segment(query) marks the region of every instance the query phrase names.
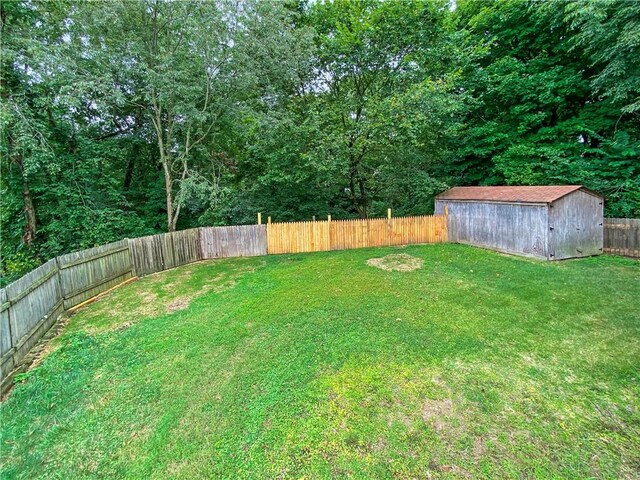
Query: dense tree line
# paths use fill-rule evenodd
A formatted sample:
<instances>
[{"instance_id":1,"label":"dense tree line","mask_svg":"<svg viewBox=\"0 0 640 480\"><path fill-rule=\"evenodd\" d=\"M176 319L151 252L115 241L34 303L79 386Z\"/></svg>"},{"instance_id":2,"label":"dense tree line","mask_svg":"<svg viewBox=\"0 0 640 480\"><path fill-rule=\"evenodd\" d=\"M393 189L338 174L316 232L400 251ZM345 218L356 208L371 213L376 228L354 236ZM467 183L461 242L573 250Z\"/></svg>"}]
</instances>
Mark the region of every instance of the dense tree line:
<instances>
[{"instance_id":1,"label":"dense tree line","mask_svg":"<svg viewBox=\"0 0 640 480\"><path fill-rule=\"evenodd\" d=\"M337 218L379 216L390 206L398 215L431 213L433 196L451 185L536 184L580 183L606 195L609 216L640 216L640 2L615 0L545 1L400 1L266 2L259 0L231 0L167 2L156 0L94 2L25 0L1 2L2 56L0 75L2 276L5 281L62 252L123 238L195 226L253 222L258 210L278 220L297 220L330 214Z\"/></svg>"}]
</instances>

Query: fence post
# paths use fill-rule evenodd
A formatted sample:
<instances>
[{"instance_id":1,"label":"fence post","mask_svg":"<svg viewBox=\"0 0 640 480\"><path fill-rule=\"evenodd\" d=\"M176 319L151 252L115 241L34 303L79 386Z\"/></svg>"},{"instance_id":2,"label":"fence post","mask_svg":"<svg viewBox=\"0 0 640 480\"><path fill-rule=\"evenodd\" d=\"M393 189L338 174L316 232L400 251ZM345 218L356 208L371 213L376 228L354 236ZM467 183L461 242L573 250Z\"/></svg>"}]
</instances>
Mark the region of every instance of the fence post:
<instances>
[{"instance_id":1,"label":"fence post","mask_svg":"<svg viewBox=\"0 0 640 480\"><path fill-rule=\"evenodd\" d=\"M66 305L64 304L65 300L65 292L63 288L63 285L61 277L61 272L59 260L60 256L56 256L55 259L56 272L56 276L59 292L60 290L60 301L62 302L63 306L63 311L66 311L67 309Z\"/></svg>"},{"instance_id":2,"label":"fence post","mask_svg":"<svg viewBox=\"0 0 640 480\"><path fill-rule=\"evenodd\" d=\"M272 223L272 219L271 216L268 216L267 223L270 224Z\"/></svg>"},{"instance_id":3,"label":"fence post","mask_svg":"<svg viewBox=\"0 0 640 480\"><path fill-rule=\"evenodd\" d=\"M202 236L202 227L198 227L197 230L197 249L198 261L204 260L203 259Z\"/></svg>"},{"instance_id":4,"label":"fence post","mask_svg":"<svg viewBox=\"0 0 640 480\"><path fill-rule=\"evenodd\" d=\"M257 215L257 222L259 225L262 224L261 212L258 212Z\"/></svg>"},{"instance_id":5,"label":"fence post","mask_svg":"<svg viewBox=\"0 0 640 480\"><path fill-rule=\"evenodd\" d=\"M19 342L20 341L14 342L11 321L11 310L12 304L4 287L0 292L5 294L0 297L0 305L3 310L6 306L7 316L7 331L9 338L9 348L5 354L10 354L10 364L9 371L11 371L15 368L16 362L17 364L15 355L17 350L16 347ZM0 382L4 382L5 378L0 378ZM3 394L2 390L0 394Z\"/></svg>"}]
</instances>

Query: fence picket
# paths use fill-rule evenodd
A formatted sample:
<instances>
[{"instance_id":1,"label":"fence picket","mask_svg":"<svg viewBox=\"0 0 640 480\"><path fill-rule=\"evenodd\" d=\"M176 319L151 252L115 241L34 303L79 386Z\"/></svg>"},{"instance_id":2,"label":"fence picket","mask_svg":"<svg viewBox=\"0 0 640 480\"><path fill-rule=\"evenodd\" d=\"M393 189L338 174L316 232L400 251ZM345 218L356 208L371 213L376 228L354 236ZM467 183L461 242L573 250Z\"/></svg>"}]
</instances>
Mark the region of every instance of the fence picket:
<instances>
[{"instance_id":1,"label":"fence picket","mask_svg":"<svg viewBox=\"0 0 640 480\"><path fill-rule=\"evenodd\" d=\"M308 222L273 223L258 225L199 228L120 241L52 259L13 283L0 290L0 378L4 392L21 360L49 328L63 311L118 284L135 275L144 275L203 259L211 258L322 251L407 244L448 242L447 217L443 215L367 219L312 221ZM640 219L606 218L604 222L604 251L640 258Z\"/></svg>"},{"instance_id":2,"label":"fence picket","mask_svg":"<svg viewBox=\"0 0 640 480\"><path fill-rule=\"evenodd\" d=\"M419 216L415 217L403 217L367 219L314 221L310 222L271 223L267 225L267 253L293 253L310 252L394 245L441 242L446 241L446 222L444 216Z\"/></svg>"},{"instance_id":3,"label":"fence picket","mask_svg":"<svg viewBox=\"0 0 640 480\"><path fill-rule=\"evenodd\" d=\"M131 259L127 239L89 249L58 256L57 260L62 297L64 304L64 309L70 308L132 277Z\"/></svg>"},{"instance_id":4,"label":"fence picket","mask_svg":"<svg viewBox=\"0 0 640 480\"><path fill-rule=\"evenodd\" d=\"M640 219L628 218L604 218L604 240L603 251L609 253L623 255L631 257L640 258Z\"/></svg>"}]
</instances>

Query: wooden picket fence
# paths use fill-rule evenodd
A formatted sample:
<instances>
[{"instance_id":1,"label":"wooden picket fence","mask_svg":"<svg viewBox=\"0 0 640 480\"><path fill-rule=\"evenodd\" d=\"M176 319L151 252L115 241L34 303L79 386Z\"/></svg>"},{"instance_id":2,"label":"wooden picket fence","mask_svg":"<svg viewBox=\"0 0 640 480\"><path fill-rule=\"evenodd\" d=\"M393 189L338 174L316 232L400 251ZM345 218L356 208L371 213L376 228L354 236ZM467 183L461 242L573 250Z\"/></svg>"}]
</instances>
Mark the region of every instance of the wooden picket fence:
<instances>
[{"instance_id":1,"label":"wooden picket fence","mask_svg":"<svg viewBox=\"0 0 640 480\"><path fill-rule=\"evenodd\" d=\"M312 252L397 245L447 242L447 224L445 215L436 215L375 219L336 220L278 223L268 223L267 228L267 253L272 254Z\"/></svg>"},{"instance_id":2,"label":"wooden picket fence","mask_svg":"<svg viewBox=\"0 0 640 480\"><path fill-rule=\"evenodd\" d=\"M604 241L603 250L607 253L627 256L631 257L640 258L640 219L634 218L604 218Z\"/></svg>"},{"instance_id":3,"label":"wooden picket fence","mask_svg":"<svg viewBox=\"0 0 640 480\"><path fill-rule=\"evenodd\" d=\"M448 242L447 219L444 215L373 219L311 221L305 222L273 223L243 226L205 227L120 241L60 256L47 262L13 283L0 290L0 394L10 385L12 376L25 366L25 357L64 311L73 308L131 278L172 268L202 259L288 253L298 253L411 244ZM604 252L640 258L640 219L607 218L604 225Z\"/></svg>"},{"instance_id":4,"label":"wooden picket fence","mask_svg":"<svg viewBox=\"0 0 640 480\"><path fill-rule=\"evenodd\" d=\"M266 225L260 225L199 228L124 240L56 257L0 290L0 395L10 387L13 376L23 370L29 362L28 354L64 311L71 309L132 278L165 270L196 261L209 258L261 255L266 254Z\"/></svg>"}]
</instances>

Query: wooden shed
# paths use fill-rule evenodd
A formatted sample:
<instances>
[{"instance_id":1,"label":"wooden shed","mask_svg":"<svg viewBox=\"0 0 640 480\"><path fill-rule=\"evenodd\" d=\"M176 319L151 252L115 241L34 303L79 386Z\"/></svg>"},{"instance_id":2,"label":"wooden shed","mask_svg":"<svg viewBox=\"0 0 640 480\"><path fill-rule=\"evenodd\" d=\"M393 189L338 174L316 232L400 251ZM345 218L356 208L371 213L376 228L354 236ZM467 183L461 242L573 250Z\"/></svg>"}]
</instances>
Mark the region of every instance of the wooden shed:
<instances>
[{"instance_id":1,"label":"wooden shed","mask_svg":"<svg viewBox=\"0 0 640 480\"><path fill-rule=\"evenodd\" d=\"M481 246L503 252L551 260L556 260L602 254L603 244L603 197L579 185L560 186L505 186L483 187L455 187L438 195L435 200L435 214L448 213L449 241Z\"/></svg>"}]
</instances>

